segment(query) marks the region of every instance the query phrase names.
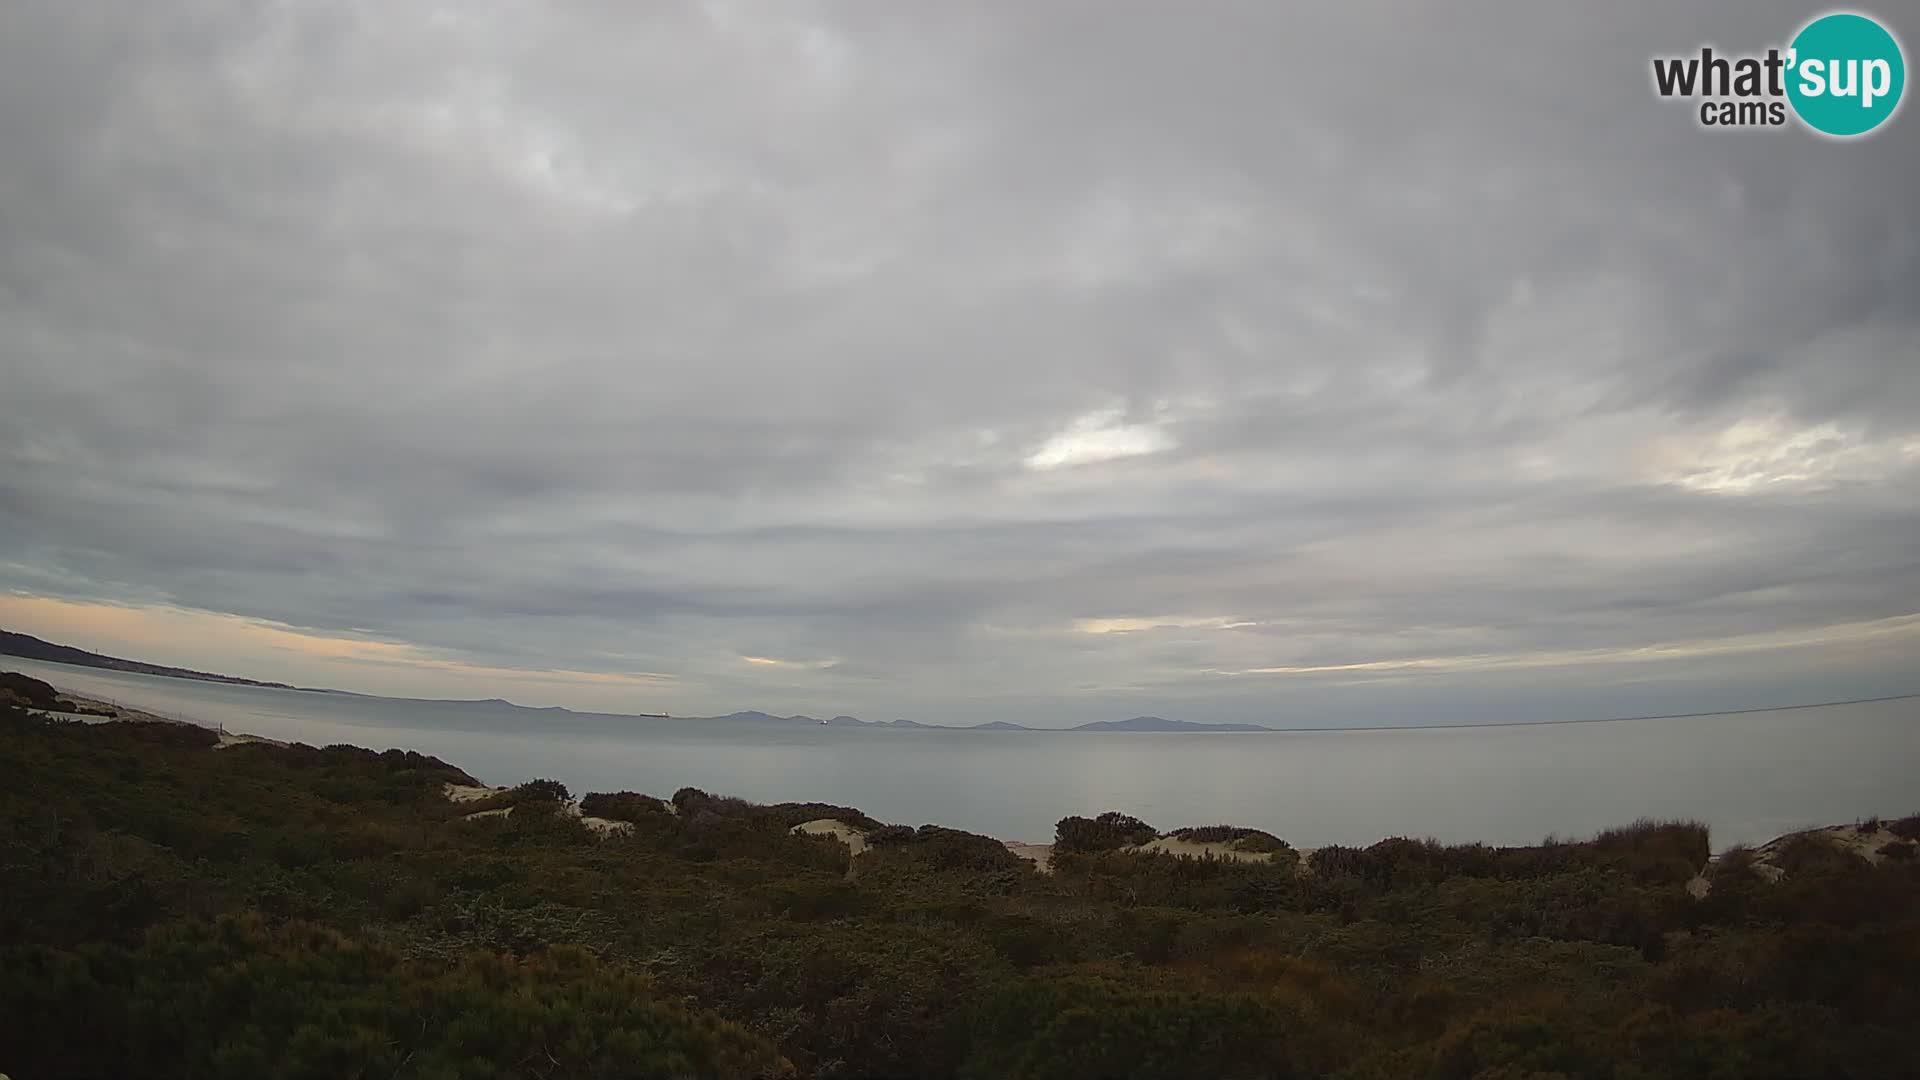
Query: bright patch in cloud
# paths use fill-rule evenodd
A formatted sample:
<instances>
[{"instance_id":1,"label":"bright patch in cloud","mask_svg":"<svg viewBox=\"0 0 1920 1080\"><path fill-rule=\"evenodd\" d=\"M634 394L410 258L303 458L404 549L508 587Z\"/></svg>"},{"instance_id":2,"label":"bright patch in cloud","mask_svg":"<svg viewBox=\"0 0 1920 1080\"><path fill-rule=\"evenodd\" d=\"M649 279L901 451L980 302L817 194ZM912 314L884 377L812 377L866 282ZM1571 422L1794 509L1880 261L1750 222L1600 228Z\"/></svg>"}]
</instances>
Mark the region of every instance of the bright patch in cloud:
<instances>
[{"instance_id":1,"label":"bright patch in cloud","mask_svg":"<svg viewBox=\"0 0 1920 1080\"><path fill-rule=\"evenodd\" d=\"M1065 430L1048 439L1038 450L1026 459L1027 467L1037 470L1057 469L1155 453L1174 447L1177 443L1156 424L1125 424L1120 410L1105 410L1081 417Z\"/></svg>"},{"instance_id":2,"label":"bright patch in cloud","mask_svg":"<svg viewBox=\"0 0 1920 1080\"><path fill-rule=\"evenodd\" d=\"M1837 644L1858 645L1920 635L1920 614L1801 630L1737 635L1718 639L1670 642L1633 647L1397 658L1330 664L1280 665L1213 671L1209 674L1232 676L1274 676L1340 674L1374 674L1384 676L1497 671L1690 659Z\"/></svg>"},{"instance_id":3,"label":"bright patch in cloud","mask_svg":"<svg viewBox=\"0 0 1920 1080\"><path fill-rule=\"evenodd\" d=\"M838 659L807 661L790 660L754 655L742 655L741 659L751 665L791 670L825 670L839 665L842 661Z\"/></svg>"},{"instance_id":4,"label":"bright patch in cloud","mask_svg":"<svg viewBox=\"0 0 1920 1080\"><path fill-rule=\"evenodd\" d=\"M1169 615L1168 616L1077 619L1073 625L1075 631L1088 634L1132 633L1160 629L1195 629L1226 630L1256 626L1254 622L1223 616L1200 617Z\"/></svg>"},{"instance_id":5,"label":"bright patch in cloud","mask_svg":"<svg viewBox=\"0 0 1920 1080\"><path fill-rule=\"evenodd\" d=\"M1745 418L1712 436L1698 439L1668 439L1653 451L1660 481L1715 494L1742 495L1774 491L1815 490L1843 483L1883 481L1899 471L1920 464L1920 434L1894 439L1872 440L1832 422L1798 428L1782 417Z\"/></svg>"}]
</instances>

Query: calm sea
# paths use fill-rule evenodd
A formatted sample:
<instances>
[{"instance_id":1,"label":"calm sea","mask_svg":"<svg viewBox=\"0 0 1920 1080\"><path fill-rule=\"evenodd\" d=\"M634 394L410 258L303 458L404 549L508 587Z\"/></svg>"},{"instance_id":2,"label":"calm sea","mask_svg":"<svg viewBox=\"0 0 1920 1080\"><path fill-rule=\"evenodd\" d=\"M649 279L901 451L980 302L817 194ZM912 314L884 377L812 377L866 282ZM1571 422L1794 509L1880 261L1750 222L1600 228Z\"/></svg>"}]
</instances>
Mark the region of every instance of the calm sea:
<instances>
[{"instance_id":1,"label":"calm sea","mask_svg":"<svg viewBox=\"0 0 1920 1080\"><path fill-rule=\"evenodd\" d=\"M576 791L633 790L665 797L687 785L759 801L812 800L855 806L880 819L908 824L935 823L1014 840L1047 841L1060 816L1123 809L1161 828L1224 823L1265 828L1299 846L1369 843L1392 834L1511 845L1585 834L1643 816L1695 818L1711 825L1715 847L1765 840L1797 828L1920 812L1920 699L1685 718L1510 726L1257 733L976 732L622 718L480 703L428 702L202 683L0 657L0 670L19 670L79 694L282 740L414 749L441 757L492 784L553 777Z\"/></svg>"}]
</instances>

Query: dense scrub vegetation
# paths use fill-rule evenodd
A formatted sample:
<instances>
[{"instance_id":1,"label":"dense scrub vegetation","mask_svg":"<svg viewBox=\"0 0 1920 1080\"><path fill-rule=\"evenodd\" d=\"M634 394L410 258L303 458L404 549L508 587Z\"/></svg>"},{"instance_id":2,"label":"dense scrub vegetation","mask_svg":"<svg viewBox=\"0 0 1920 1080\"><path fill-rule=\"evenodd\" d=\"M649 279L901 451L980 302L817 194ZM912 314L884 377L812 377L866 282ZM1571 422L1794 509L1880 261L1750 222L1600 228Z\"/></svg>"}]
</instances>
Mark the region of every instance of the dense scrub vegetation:
<instances>
[{"instance_id":1,"label":"dense scrub vegetation","mask_svg":"<svg viewBox=\"0 0 1920 1080\"><path fill-rule=\"evenodd\" d=\"M1286 842L1264 831L1251 828L1223 825L1175 829L1170 835L1177 839L1194 843L1228 843L1234 850L1251 853L1271 855L1291 850Z\"/></svg>"},{"instance_id":2,"label":"dense scrub vegetation","mask_svg":"<svg viewBox=\"0 0 1920 1080\"><path fill-rule=\"evenodd\" d=\"M628 822L639 822L652 815L669 813L673 812L669 804L657 798L639 793L623 791L616 793L589 793L580 799L580 808L584 815Z\"/></svg>"},{"instance_id":3,"label":"dense scrub vegetation","mask_svg":"<svg viewBox=\"0 0 1920 1080\"><path fill-rule=\"evenodd\" d=\"M0 707L24 707L58 712L111 717L116 715L115 710L100 706L83 706L60 697L54 687L45 682L17 672L0 672Z\"/></svg>"},{"instance_id":4,"label":"dense scrub vegetation","mask_svg":"<svg viewBox=\"0 0 1920 1080\"><path fill-rule=\"evenodd\" d=\"M37 708L50 709L56 708L60 702L57 692L50 684L23 674L12 672L0 672L0 704L15 704Z\"/></svg>"},{"instance_id":5,"label":"dense scrub vegetation","mask_svg":"<svg viewBox=\"0 0 1920 1080\"><path fill-rule=\"evenodd\" d=\"M1158 836L1157 830L1139 819L1116 811L1108 811L1094 818L1068 817L1059 822L1056 829L1055 850L1076 853L1110 851L1151 841Z\"/></svg>"},{"instance_id":6,"label":"dense scrub vegetation","mask_svg":"<svg viewBox=\"0 0 1920 1080\"><path fill-rule=\"evenodd\" d=\"M1505 849L1401 839L1320 851L1309 863L1200 861L1124 851L1152 828L1120 813L1062 821L1053 874L1041 874L990 839L950 829L887 827L852 865L839 841L791 834L792 825L826 816L881 829L851 808L804 803L761 806L685 788L667 803L633 792L583 796L582 811L633 823L626 834L600 839L562 812L558 785L515 789L513 815L461 820L483 803L450 804L442 787L474 780L426 755L251 744L214 750L211 733L172 724L61 724L0 708L0 747L11 781L0 793L0 1072L25 1077L590 1077L729 1076L1530 1078L1919 1076L1920 861L1868 862L1834 847L1780 853L1787 875L1775 884L1755 873L1750 852L1716 862L1704 899L1685 888L1706 860L1706 832L1688 823L1643 823L1584 842ZM1232 842L1248 835L1206 828L1186 834Z\"/></svg>"}]
</instances>

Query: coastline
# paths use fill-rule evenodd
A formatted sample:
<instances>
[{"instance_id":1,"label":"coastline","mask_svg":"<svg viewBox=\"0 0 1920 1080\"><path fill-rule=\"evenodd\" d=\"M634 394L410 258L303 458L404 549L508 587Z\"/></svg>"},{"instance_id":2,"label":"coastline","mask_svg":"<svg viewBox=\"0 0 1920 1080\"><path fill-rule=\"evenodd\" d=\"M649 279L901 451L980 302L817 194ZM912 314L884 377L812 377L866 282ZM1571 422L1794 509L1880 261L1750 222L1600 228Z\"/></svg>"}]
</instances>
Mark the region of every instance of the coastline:
<instances>
[{"instance_id":1,"label":"coastline","mask_svg":"<svg viewBox=\"0 0 1920 1080\"><path fill-rule=\"evenodd\" d=\"M1845 824L1815 825L1785 832L1757 845L1734 844L1710 853L1686 888L1697 900L1709 895L1713 866L1729 856L1739 857L1763 876L1778 881L1782 855L1800 838L1813 838L1877 864L1889 847L1903 842L1876 819ZM182 715L166 716L52 684L61 697L85 711L72 713L29 708L30 713L59 721L93 724L121 721L192 726L216 733L215 750L251 744L285 747L291 743L251 733L228 731L225 726ZM1237 862L1274 861L1274 853L1240 850L1234 842L1185 839L1178 830L1116 849L1133 854L1162 854L1177 858ZM868 829L828 816L793 826L794 833L832 837L848 847L850 875L859 857L871 850ZM1050 875L1055 843L995 838L1007 851ZM631 830L631 823L583 814L576 799L563 802L563 812L600 836L620 835ZM445 797L456 803L492 799L512 790L507 786L473 787L448 784ZM1319 847L1288 848L1299 876L1314 874L1314 857ZM469 819L509 815L512 807L484 809L465 816ZM109 709L114 715L99 715Z\"/></svg>"},{"instance_id":2,"label":"coastline","mask_svg":"<svg viewBox=\"0 0 1920 1080\"><path fill-rule=\"evenodd\" d=\"M520 704L503 698L451 698L397 697L325 687L312 687L173 669L113 657L114 665L79 663L29 654L0 652L0 671L12 660L108 675L128 675L204 685L273 690L424 705L497 707L520 712L618 720L671 720L718 723L746 719L830 727L878 730L989 733L1183 735L1205 734L1230 735L1307 734L1471 730L1605 724L1743 716L1873 704L1920 699L1920 691L1823 701L1704 710L1540 719L1346 725L1290 726L1241 722L1200 722L1144 716L1118 721L1091 721L1067 727L1038 727L1002 720L970 724L924 723L910 720L868 721L845 715L822 719L802 714L780 715L753 710L708 716L672 716L649 712L627 713Z\"/></svg>"}]
</instances>

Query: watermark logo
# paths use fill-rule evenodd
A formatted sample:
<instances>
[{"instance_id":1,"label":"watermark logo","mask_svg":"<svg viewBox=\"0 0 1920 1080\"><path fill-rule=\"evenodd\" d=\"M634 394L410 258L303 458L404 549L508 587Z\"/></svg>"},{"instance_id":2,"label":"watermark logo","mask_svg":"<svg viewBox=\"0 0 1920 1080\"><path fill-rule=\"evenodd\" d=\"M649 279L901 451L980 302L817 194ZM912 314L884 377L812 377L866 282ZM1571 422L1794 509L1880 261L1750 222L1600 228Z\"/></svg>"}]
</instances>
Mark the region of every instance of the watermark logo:
<instances>
[{"instance_id":1,"label":"watermark logo","mask_svg":"<svg viewBox=\"0 0 1920 1080\"><path fill-rule=\"evenodd\" d=\"M1846 138L1865 135L1883 126L1899 109L1905 86L1905 63L1899 42L1885 25L1871 17L1850 11L1821 15L1800 28L1785 47L1771 47L1763 53L1725 55L1706 45L1696 55L1657 57L1652 60L1654 90L1661 97L1697 101L1697 117L1702 128L1784 129L1791 115L1813 131L1829 137Z\"/></svg>"}]
</instances>

